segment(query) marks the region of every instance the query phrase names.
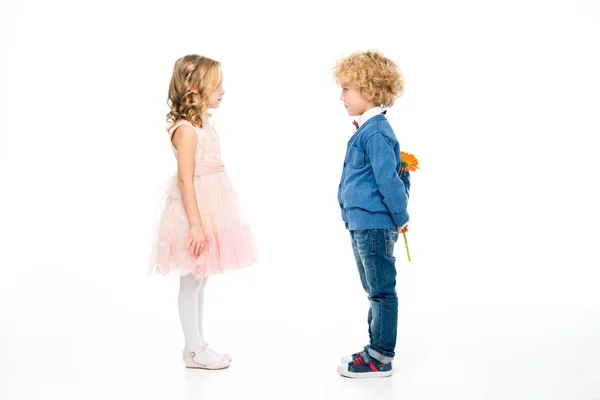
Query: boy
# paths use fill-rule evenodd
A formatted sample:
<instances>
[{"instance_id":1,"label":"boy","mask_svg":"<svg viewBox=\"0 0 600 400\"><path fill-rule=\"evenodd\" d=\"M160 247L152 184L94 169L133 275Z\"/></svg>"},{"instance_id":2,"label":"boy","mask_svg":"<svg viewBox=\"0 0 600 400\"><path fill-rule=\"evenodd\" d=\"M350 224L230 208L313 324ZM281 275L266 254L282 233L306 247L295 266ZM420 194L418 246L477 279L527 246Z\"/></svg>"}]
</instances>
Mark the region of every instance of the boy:
<instances>
[{"instance_id":1,"label":"boy","mask_svg":"<svg viewBox=\"0 0 600 400\"><path fill-rule=\"evenodd\" d=\"M410 177L408 171L399 176L401 162L399 144L385 115L386 111L403 92L403 82L402 75L397 65L377 51L355 53L339 61L334 71L335 78L342 89L341 98L349 115L357 117L353 123L357 130L348 143L338 196L344 222L349 231L362 285L370 301L368 319L370 343L362 351L342 358L338 371L343 376L355 378L387 377L391 375L397 333L398 301L395 288L396 280L395 259L393 255L394 246L400 232L407 229L409 218L407 207L410 185Z\"/></svg>"}]
</instances>

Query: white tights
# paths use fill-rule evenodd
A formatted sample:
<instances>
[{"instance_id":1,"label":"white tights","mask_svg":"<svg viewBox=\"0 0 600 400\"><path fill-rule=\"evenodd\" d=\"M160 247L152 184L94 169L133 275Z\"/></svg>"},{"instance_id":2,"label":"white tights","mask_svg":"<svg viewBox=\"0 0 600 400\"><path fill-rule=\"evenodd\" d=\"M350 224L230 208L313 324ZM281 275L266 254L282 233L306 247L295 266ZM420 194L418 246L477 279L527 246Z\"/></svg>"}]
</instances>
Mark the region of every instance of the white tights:
<instances>
[{"instance_id":1,"label":"white tights","mask_svg":"<svg viewBox=\"0 0 600 400\"><path fill-rule=\"evenodd\" d=\"M180 287L178 299L178 303L179 313L185 340L185 352L196 352L194 360L200 364L209 365L217 361L220 354L209 348L205 351L200 351L202 347L206 344L203 333L203 321L204 299L205 288L208 278L200 279L196 279L190 274L180 277Z\"/></svg>"}]
</instances>

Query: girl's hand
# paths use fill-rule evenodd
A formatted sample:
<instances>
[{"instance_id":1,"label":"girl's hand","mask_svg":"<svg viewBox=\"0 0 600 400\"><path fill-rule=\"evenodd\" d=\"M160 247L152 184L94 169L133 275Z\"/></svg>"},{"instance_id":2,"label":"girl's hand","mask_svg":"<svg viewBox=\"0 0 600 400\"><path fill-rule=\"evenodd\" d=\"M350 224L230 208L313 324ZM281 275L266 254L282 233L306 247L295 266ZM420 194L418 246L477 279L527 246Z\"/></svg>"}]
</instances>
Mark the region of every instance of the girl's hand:
<instances>
[{"instance_id":1,"label":"girl's hand","mask_svg":"<svg viewBox=\"0 0 600 400\"><path fill-rule=\"evenodd\" d=\"M203 249L205 240L206 239L204 229L200 226L191 226L190 230L187 249L190 255L194 258L198 258Z\"/></svg>"},{"instance_id":2,"label":"girl's hand","mask_svg":"<svg viewBox=\"0 0 600 400\"><path fill-rule=\"evenodd\" d=\"M397 227L397 232L400 233L407 232L408 230L408 223L403 227L405 228L399 227Z\"/></svg>"}]
</instances>

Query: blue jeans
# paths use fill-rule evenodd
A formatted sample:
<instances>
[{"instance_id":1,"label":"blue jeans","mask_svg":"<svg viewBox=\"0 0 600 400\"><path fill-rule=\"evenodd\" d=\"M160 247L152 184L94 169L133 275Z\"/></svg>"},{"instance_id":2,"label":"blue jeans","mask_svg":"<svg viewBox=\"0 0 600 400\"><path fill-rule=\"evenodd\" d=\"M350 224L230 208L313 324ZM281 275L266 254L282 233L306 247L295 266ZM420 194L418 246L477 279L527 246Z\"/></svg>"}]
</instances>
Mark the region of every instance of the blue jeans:
<instances>
[{"instance_id":1,"label":"blue jeans","mask_svg":"<svg viewBox=\"0 0 600 400\"><path fill-rule=\"evenodd\" d=\"M384 363L391 362L394 356L397 334L398 308L398 300L396 290L396 277L395 258L393 254L394 245L398 239L399 233L394 229L386 229L388 228L350 231L354 253L362 285L368 296L370 303L368 315L369 336L370 342L368 349L371 356Z\"/></svg>"}]
</instances>

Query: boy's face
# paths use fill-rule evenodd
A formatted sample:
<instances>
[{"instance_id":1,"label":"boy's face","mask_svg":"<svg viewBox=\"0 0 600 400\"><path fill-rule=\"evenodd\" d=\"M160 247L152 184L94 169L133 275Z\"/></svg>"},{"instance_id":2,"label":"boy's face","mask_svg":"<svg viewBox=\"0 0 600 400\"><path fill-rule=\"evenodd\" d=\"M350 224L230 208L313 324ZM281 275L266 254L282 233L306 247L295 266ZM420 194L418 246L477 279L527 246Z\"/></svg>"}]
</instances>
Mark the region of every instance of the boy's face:
<instances>
[{"instance_id":1,"label":"boy's face","mask_svg":"<svg viewBox=\"0 0 600 400\"><path fill-rule=\"evenodd\" d=\"M361 115L370 108L374 107L374 103L363 96L360 90L356 87L352 85L348 84L341 84L341 88L342 90L340 98L343 101L347 111L350 116L357 116Z\"/></svg>"}]
</instances>

